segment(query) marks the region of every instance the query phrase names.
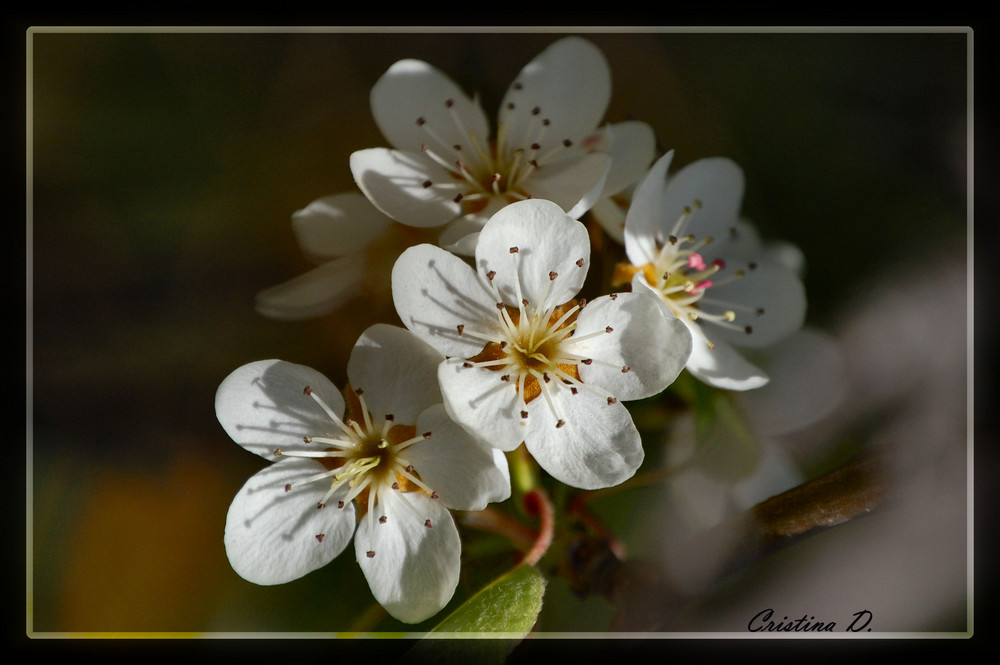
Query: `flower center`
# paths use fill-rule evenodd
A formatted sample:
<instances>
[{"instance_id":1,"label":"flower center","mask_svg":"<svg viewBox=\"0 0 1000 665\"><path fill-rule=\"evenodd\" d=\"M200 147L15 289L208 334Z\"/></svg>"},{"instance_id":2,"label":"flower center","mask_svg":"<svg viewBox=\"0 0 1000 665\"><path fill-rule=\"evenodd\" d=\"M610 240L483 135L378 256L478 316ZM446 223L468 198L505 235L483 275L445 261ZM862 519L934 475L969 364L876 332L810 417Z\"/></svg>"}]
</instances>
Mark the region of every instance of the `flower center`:
<instances>
[{"instance_id":1,"label":"flower center","mask_svg":"<svg viewBox=\"0 0 1000 665\"><path fill-rule=\"evenodd\" d=\"M603 362L578 354L573 346L591 337L612 333L614 329L609 326L602 330L582 335L577 335L577 317L586 304L585 300L574 300L556 305L547 304L548 298L544 296L539 304L532 303L522 296L519 280L515 279L514 284L519 302L516 307L504 303L495 282L496 272L490 271L487 276L494 291L497 313L496 325L481 329L473 329L463 324L458 326L458 333L480 339L486 344L481 352L464 363L466 368L481 368L498 373L500 382L511 386L519 397L522 407L520 413L522 420L528 417L528 405L541 396L555 417L557 428L565 425L565 418L556 405L554 398L556 392L564 390L576 395L581 389L600 394L612 405L617 400L581 380L579 366ZM549 272L549 285L559 276L556 272ZM515 257L519 252L518 247L511 247L510 254ZM585 260L579 259L575 265L582 267ZM629 367L620 367L623 372L631 371ZM515 258L514 275L518 274Z\"/></svg>"},{"instance_id":2,"label":"flower center","mask_svg":"<svg viewBox=\"0 0 1000 665\"><path fill-rule=\"evenodd\" d=\"M414 444L431 438L431 431L417 436L415 425L395 424L393 415L387 414L380 420L376 420L366 407L362 390L349 387L344 391L347 405L347 415L342 419L308 385L303 392L317 403L330 418L337 430L332 435L304 436L305 443L316 444L323 447L315 450L284 451L279 448L274 451L274 455L313 458L320 462L327 470L286 485L284 489L287 493L300 485L328 481L329 487L317 505L317 509L325 509L329 500L339 490L346 488L346 494L336 503L339 510L353 500L358 507L360 519L367 515L374 517L381 509L380 494L390 491L399 492L404 505L410 505L401 494L420 490L436 500L438 493L424 484L414 466L406 459L405 450ZM385 523L387 516L381 513L378 518L379 523ZM317 540L322 541L323 534L317 534ZM374 551L369 551L368 556L374 556ZM426 520L425 525L430 527L430 521Z\"/></svg>"},{"instance_id":3,"label":"flower center","mask_svg":"<svg viewBox=\"0 0 1000 665\"><path fill-rule=\"evenodd\" d=\"M623 261L615 267L612 279L613 284L629 283L636 273L641 272L647 282L668 306L675 315L692 322L707 322L752 333L752 326L736 324L737 310L752 309L758 316L763 313L762 309L712 299L710 291L715 287L744 277L748 271L756 268L756 263L748 263L746 267L728 271L726 261L716 257L709 265L699 251L713 243L713 236L698 237L690 233L681 235L693 214L702 208L701 201L695 200L692 206L686 206L668 236L656 235L657 252L653 262L638 266ZM710 349L714 344L699 326L699 333ZM710 303L717 306L711 311L704 307ZM730 232L735 235L738 231L733 227Z\"/></svg>"},{"instance_id":4,"label":"flower center","mask_svg":"<svg viewBox=\"0 0 1000 665\"><path fill-rule=\"evenodd\" d=\"M421 151L451 175L450 182L434 182L426 179L421 185L425 188L436 187L443 190L457 203L462 203L464 214L479 212L487 208L495 198L505 204L532 197L526 190L525 184L534 172L555 159L561 159L569 155L586 153L587 146L576 147L572 140L554 138L551 132L551 122L537 105L526 110L520 105L510 102L502 110L499 123L497 140L492 142L468 130L456 109L454 100L448 98L444 103L451 126L437 128L423 116L417 118L416 123L427 134L427 141L421 145ZM528 118L517 121L527 127L514 143L505 135L504 128L514 121L512 115L528 113ZM455 135L455 130L463 138L462 142L448 142L442 135ZM519 84L515 83L514 90L520 90Z\"/></svg>"}]
</instances>

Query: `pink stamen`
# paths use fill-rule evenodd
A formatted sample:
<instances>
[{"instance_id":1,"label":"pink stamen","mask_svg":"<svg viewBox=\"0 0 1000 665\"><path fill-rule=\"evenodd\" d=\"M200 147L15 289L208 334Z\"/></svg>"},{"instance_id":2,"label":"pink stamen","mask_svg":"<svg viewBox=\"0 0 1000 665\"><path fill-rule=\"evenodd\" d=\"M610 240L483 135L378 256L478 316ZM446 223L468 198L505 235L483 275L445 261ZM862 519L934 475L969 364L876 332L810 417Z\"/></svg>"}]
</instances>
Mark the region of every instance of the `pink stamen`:
<instances>
[{"instance_id":1,"label":"pink stamen","mask_svg":"<svg viewBox=\"0 0 1000 665\"><path fill-rule=\"evenodd\" d=\"M725 269L726 265L724 261L721 259L715 259L713 262L713 266L718 269L721 270Z\"/></svg>"},{"instance_id":2,"label":"pink stamen","mask_svg":"<svg viewBox=\"0 0 1000 665\"><path fill-rule=\"evenodd\" d=\"M696 253L692 253L688 258L687 264L689 268L692 268L696 270L701 271L706 269L706 265L703 258L700 254Z\"/></svg>"},{"instance_id":3,"label":"pink stamen","mask_svg":"<svg viewBox=\"0 0 1000 665\"><path fill-rule=\"evenodd\" d=\"M713 282L710 280L703 280L691 288L686 290L688 293L695 294L701 293L704 290L713 286Z\"/></svg>"}]
</instances>

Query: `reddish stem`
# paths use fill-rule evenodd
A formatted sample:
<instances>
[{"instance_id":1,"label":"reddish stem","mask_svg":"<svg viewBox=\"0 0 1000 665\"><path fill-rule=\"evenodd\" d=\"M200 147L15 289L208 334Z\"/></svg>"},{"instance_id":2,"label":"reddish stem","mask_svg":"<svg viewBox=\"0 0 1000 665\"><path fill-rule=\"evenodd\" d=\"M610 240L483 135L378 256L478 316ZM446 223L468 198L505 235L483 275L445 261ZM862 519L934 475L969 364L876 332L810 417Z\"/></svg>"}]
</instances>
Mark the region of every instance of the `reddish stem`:
<instances>
[{"instance_id":1,"label":"reddish stem","mask_svg":"<svg viewBox=\"0 0 1000 665\"><path fill-rule=\"evenodd\" d=\"M523 562L533 565L537 563L548 549L552 542L554 530L554 511L551 501L542 488L536 488L524 495L524 504L529 513L539 515L539 529L534 543L529 551L523 556Z\"/></svg>"}]
</instances>

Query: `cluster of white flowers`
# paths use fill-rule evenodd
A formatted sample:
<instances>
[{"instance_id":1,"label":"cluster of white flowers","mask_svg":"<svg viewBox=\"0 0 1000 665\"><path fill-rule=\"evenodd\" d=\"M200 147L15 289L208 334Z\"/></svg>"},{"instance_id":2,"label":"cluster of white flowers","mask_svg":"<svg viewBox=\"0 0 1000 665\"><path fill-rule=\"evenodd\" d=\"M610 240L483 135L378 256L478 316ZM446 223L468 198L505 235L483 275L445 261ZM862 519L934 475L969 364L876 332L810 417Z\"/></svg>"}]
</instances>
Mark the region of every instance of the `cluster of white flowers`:
<instances>
[{"instance_id":1,"label":"cluster of white flowers","mask_svg":"<svg viewBox=\"0 0 1000 665\"><path fill-rule=\"evenodd\" d=\"M767 377L732 347L766 345L799 329L804 318L805 294L796 274L772 260L741 212L743 173L729 159L704 159L668 176L671 152L656 160L653 131L642 122L601 125L611 94L610 69L602 53L589 41L569 36L556 42L521 70L501 102L495 135L479 103L431 65L414 59L397 62L375 83L371 96L373 117L391 146L351 154L350 167L361 192L320 198L292 217L301 249L321 264L309 273L258 294L258 311L273 318L310 318L335 310L364 280L367 251L395 225L442 229L436 242L408 246L391 267L391 296L404 327L378 323L362 333L349 358L343 392L314 369L277 360L255 361L234 371L218 388L215 411L226 432L240 445L272 462L239 490L226 517L225 547L235 572L260 585L294 580L330 562L354 540L354 552L378 602L401 622L420 622L447 605L458 583L462 544L450 510L477 511L512 495L506 454L522 446L553 480L584 490L612 487L631 478L645 459L641 437L625 402L656 396L685 370L712 386L741 391L765 384ZM613 237L622 238L627 261L614 270L622 291L580 298L592 264L590 234L581 219L591 208ZM624 227L612 231L610 197L623 191L632 199L620 217Z\"/></svg>"}]
</instances>

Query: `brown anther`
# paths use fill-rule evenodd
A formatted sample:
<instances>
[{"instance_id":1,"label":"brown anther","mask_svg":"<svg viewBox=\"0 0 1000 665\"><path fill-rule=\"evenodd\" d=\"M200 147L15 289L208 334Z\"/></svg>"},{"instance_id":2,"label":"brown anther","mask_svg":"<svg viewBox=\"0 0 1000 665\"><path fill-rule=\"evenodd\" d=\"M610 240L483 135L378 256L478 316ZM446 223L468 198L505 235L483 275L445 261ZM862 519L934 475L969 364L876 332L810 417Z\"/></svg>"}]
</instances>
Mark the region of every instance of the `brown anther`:
<instances>
[{"instance_id":1,"label":"brown anther","mask_svg":"<svg viewBox=\"0 0 1000 665\"><path fill-rule=\"evenodd\" d=\"M616 300L618 295L617 293L610 293L609 296L611 300Z\"/></svg>"},{"instance_id":2,"label":"brown anther","mask_svg":"<svg viewBox=\"0 0 1000 665\"><path fill-rule=\"evenodd\" d=\"M273 451L273 455L276 457L278 457L282 455L282 451L281 448L277 448Z\"/></svg>"},{"instance_id":3,"label":"brown anther","mask_svg":"<svg viewBox=\"0 0 1000 665\"><path fill-rule=\"evenodd\" d=\"M527 299L523 299L522 298L521 303L524 307L527 307L529 305L529 301Z\"/></svg>"},{"instance_id":4,"label":"brown anther","mask_svg":"<svg viewBox=\"0 0 1000 665\"><path fill-rule=\"evenodd\" d=\"M509 381L510 379L510 375L501 375L500 380L500 381L505 382Z\"/></svg>"},{"instance_id":5,"label":"brown anther","mask_svg":"<svg viewBox=\"0 0 1000 665\"><path fill-rule=\"evenodd\" d=\"M390 422L394 421L394 415L392 414L387 414L383 417L386 421Z\"/></svg>"},{"instance_id":6,"label":"brown anther","mask_svg":"<svg viewBox=\"0 0 1000 665\"><path fill-rule=\"evenodd\" d=\"M578 394L578 389L575 387L570 387L571 394L575 395Z\"/></svg>"},{"instance_id":7,"label":"brown anther","mask_svg":"<svg viewBox=\"0 0 1000 665\"><path fill-rule=\"evenodd\" d=\"M614 329L610 326L608 326L605 328L605 332L609 334L612 333Z\"/></svg>"},{"instance_id":8,"label":"brown anther","mask_svg":"<svg viewBox=\"0 0 1000 665\"><path fill-rule=\"evenodd\" d=\"M317 509L320 510L324 509L326 506L326 504L322 502L319 502L317 505Z\"/></svg>"},{"instance_id":9,"label":"brown anther","mask_svg":"<svg viewBox=\"0 0 1000 665\"><path fill-rule=\"evenodd\" d=\"M423 188L428 188L432 186L432 184L433 184L431 180L425 180L421 183Z\"/></svg>"},{"instance_id":10,"label":"brown anther","mask_svg":"<svg viewBox=\"0 0 1000 665\"><path fill-rule=\"evenodd\" d=\"M430 519L426 519L424 523L424 526L427 528L432 528L432 523Z\"/></svg>"},{"instance_id":11,"label":"brown anther","mask_svg":"<svg viewBox=\"0 0 1000 665\"><path fill-rule=\"evenodd\" d=\"M500 348L503 349L507 347L508 346L508 342L505 340L504 340L499 343Z\"/></svg>"},{"instance_id":12,"label":"brown anther","mask_svg":"<svg viewBox=\"0 0 1000 665\"><path fill-rule=\"evenodd\" d=\"M490 271L486 273L487 278L492 281L496 275L496 271L490 270Z\"/></svg>"},{"instance_id":13,"label":"brown anther","mask_svg":"<svg viewBox=\"0 0 1000 665\"><path fill-rule=\"evenodd\" d=\"M548 126L551 124L551 120L549 118L545 118L544 120L543 118L543 126Z\"/></svg>"},{"instance_id":14,"label":"brown anther","mask_svg":"<svg viewBox=\"0 0 1000 665\"><path fill-rule=\"evenodd\" d=\"M589 358L586 358L580 361L580 362L585 365L590 365L593 363L593 359Z\"/></svg>"},{"instance_id":15,"label":"brown anther","mask_svg":"<svg viewBox=\"0 0 1000 665\"><path fill-rule=\"evenodd\" d=\"M344 501L340 500L342 501L338 501L337 506L338 509L343 509L344 505L345 505Z\"/></svg>"},{"instance_id":16,"label":"brown anther","mask_svg":"<svg viewBox=\"0 0 1000 665\"><path fill-rule=\"evenodd\" d=\"M766 311L762 308L758 308L756 311L756 315L759 316L763 315L765 312Z\"/></svg>"},{"instance_id":17,"label":"brown anther","mask_svg":"<svg viewBox=\"0 0 1000 665\"><path fill-rule=\"evenodd\" d=\"M532 108L531 113L533 115L538 115L540 112L540 107L536 106L537 107Z\"/></svg>"},{"instance_id":18,"label":"brown anther","mask_svg":"<svg viewBox=\"0 0 1000 665\"><path fill-rule=\"evenodd\" d=\"M315 536L317 541L321 543L323 540L325 536L325 534L321 533Z\"/></svg>"},{"instance_id":19,"label":"brown anther","mask_svg":"<svg viewBox=\"0 0 1000 665\"><path fill-rule=\"evenodd\" d=\"M748 265L749 270L755 270L757 266L758 265L754 262L750 262Z\"/></svg>"},{"instance_id":20,"label":"brown anther","mask_svg":"<svg viewBox=\"0 0 1000 665\"><path fill-rule=\"evenodd\" d=\"M311 443L312 441L312 437L310 436L304 436L303 438L303 442L306 443Z\"/></svg>"},{"instance_id":21,"label":"brown anther","mask_svg":"<svg viewBox=\"0 0 1000 665\"><path fill-rule=\"evenodd\" d=\"M515 246L509 248L509 253L513 254L518 253L519 249L519 248Z\"/></svg>"},{"instance_id":22,"label":"brown anther","mask_svg":"<svg viewBox=\"0 0 1000 665\"><path fill-rule=\"evenodd\" d=\"M607 399L607 403L608 405L612 405L616 403L617 399L614 397L609 396Z\"/></svg>"},{"instance_id":23,"label":"brown anther","mask_svg":"<svg viewBox=\"0 0 1000 665\"><path fill-rule=\"evenodd\" d=\"M440 498L438 493L436 491L432 491L431 495L430 495L432 500L433 499L436 500Z\"/></svg>"},{"instance_id":24,"label":"brown anther","mask_svg":"<svg viewBox=\"0 0 1000 665\"><path fill-rule=\"evenodd\" d=\"M366 552L366 556L369 558L373 558L375 556L375 552L374 550L370 550Z\"/></svg>"},{"instance_id":25,"label":"brown anther","mask_svg":"<svg viewBox=\"0 0 1000 665\"><path fill-rule=\"evenodd\" d=\"M303 394L308 396L312 394L312 390L311 386L306 386L303 390Z\"/></svg>"},{"instance_id":26,"label":"brown anther","mask_svg":"<svg viewBox=\"0 0 1000 665\"><path fill-rule=\"evenodd\" d=\"M581 310L582 309L587 305L587 299L585 298L581 298L578 302L578 306Z\"/></svg>"},{"instance_id":27,"label":"brown anther","mask_svg":"<svg viewBox=\"0 0 1000 665\"><path fill-rule=\"evenodd\" d=\"M523 89L523 84L520 82L515 82L512 87L516 90L520 90Z\"/></svg>"},{"instance_id":28,"label":"brown anther","mask_svg":"<svg viewBox=\"0 0 1000 665\"><path fill-rule=\"evenodd\" d=\"M564 139L562 143L563 143L564 147L571 147L573 143L570 139Z\"/></svg>"},{"instance_id":29,"label":"brown anther","mask_svg":"<svg viewBox=\"0 0 1000 665\"><path fill-rule=\"evenodd\" d=\"M416 120L416 124L419 126L423 126L426 122L426 121L424 117L418 117Z\"/></svg>"},{"instance_id":30,"label":"brown anther","mask_svg":"<svg viewBox=\"0 0 1000 665\"><path fill-rule=\"evenodd\" d=\"M414 467L412 464L405 467L405 471L408 473L412 473L414 471Z\"/></svg>"},{"instance_id":31,"label":"brown anther","mask_svg":"<svg viewBox=\"0 0 1000 665\"><path fill-rule=\"evenodd\" d=\"M452 99L447 99L445 102L445 107L447 108L451 108L454 104L454 100Z\"/></svg>"},{"instance_id":32,"label":"brown anther","mask_svg":"<svg viewBox=\"0 0 1000 665\"><path fill-rule=\"evenodd\" d=\"M531 144L530 148L534 150L538 150L542 147L541 146L539 143L535 142Z\"/></svg>"},{"instance_id":33,"label":"brown anther","mask_svg":"<svg viewBox=\"0 0 1000 665\"><path fill-rule=\"evenodd\" d=\"M627 373L631 371L631 367L626 365L622 367L622 373Z\"/></svg>"},{"instance_id":34,"label":"brown anther","mask_svg":"<svg viewBox=\"0 0 1000 665\"><path fill-rule=\"evenodd\" d=\"M585 263L585 259L581 258L574 263L579 267L584 267Z\"/></svg>"},{"instance_id":35,"label":"brown anther","mask_svg":"<svg viewBox=\"0 0 1000 665\"><path fill-rule=\"evenodd\" d=\"M385 524L387 520L387 516L383 515L381 516L380 516L378 520L380 524Z\"/></svg>"},{"instance_id":36,"label":"brown anther","mask_svg":"<svg viewBox=\"0 0 1000 665\"><path fill-rule=\"evenodd\" d=\"M526 419L528 417L528 413L526 410L522 410L520 413L520 415L522 419Z\"/></svg>"},{"instance_id":37,"label":"brown anther","mask_svg":"<svg viewBox=\"0 0 1000 665\"><path fill-rule=\"evenodd\" d=\"M455 151L460 151L462 150L462 146L459 144L455 144L452 146Z\"/></svg>"},{"instance_id":38,"label":"brown anther","mask_svg":"<svg viewBox=\"0 0 1000 665\"><path fill-rule=\"evenodd\" d=\"M550 271L548 274L550 281L554 280L558 277L558 273L554 271Z\"/></svg>"},{"instance_id":39,"label":"brown anther","mask_svg":"<svg viewBox=\"0 0 1000 665\"><path fill-rule=\"evenodd\" d=\"M752 327L748 325L744 328L746 334L751 334L752 332Z\"/></svg>"},{"instance_id":40,"label":"brown anther","mask_svg":"<svg viewBox=\"0 0 1000 665\"><path fill-rule=\"evenodd\" d=\"M509 102L506 107L508 110L512 110L515 108L515 104L513 102Z\"/></svg>"},{"instance_id":41,"label":"brown anther","mask_svg":"<svg viewBox=\"0 0 1000 665\"><path fill-rule=\"evenodd\" d=\"M559 419L556 424L555 426L557 429L562 427L565 425L565 421L561 419Z\"/></svg>"},{"instance_id":42,"label":"brown anther","mask_svg":"<svg viewBox=\"0 0 1000 665\"><path fill-rule=\"evenodd\" d=\"M399 486L398 482L393 482L391 486L392 489L395 490L399 490Z\"/></svg>"},{"instance_id":43,"label":"brown anther","mask_svg":"<svg viewBox=\"0 0 1000 665\"><path fill-rule=\"evenodd\" d=\"M462 335L464 330L464 324L460 324L458 325L457 326L457 330L459 335Z\"/></svg>"},{"instance_id":44,"label":"brown anther","mask_svg":"<svg viewBox=\"0 0 1000 665\"><path fill-rule=\"evenodd\" d=\"M433 434L429 431L424 433L423 433L422 437L425 439L430 439L432 435Z\"/></svg>"},{"instance_id":45,"label":"brown anther","mask_svg":"<svg viewBox=\"0 0 1000 665\"><path fill-rule=\"evenodd\" d=\"M462 193L458 193L453 199L453 202L457 203L461 202L461 201L464 197Z\"/></svg>"},{"instance_id":46,"label":"brown anther","mask_svg":"<svg viewBox=\"0 0 1000 665\"><path fill-rule=\"evenodd\" d=\"M551 382L551 378L550 377L547 373L543 373L543 379L545 383L547 383Z\"/></svg>"},{"instance_id":47,"label":"brown anther","mask_svg":"<svg viewBox=\"0 0 1000 665\"><path fill-rule=\"evenodd\" d=\"M292 488L291 484L287 484L284 486L284 490L285 492L289 492L291 489Z\"/></svg>"},{"instance_id":48,"label":"brown anther","mask_svg":"<svg viewBox=\"0 0 1000 665\"><path fill-rule=\"evenodd\" d=\"M541 167L539 165L537 161L538 160L533 159L529 160L529 164L535 168L537 169Z\"/></svg>"},{"instance_id":49,"label":"brown anther","mask_svg":"<svg viewBox=\"0 0 1000 665\"><path fill-rule=\"evenodd\" d=\"M471 363L472 362L465 361L467 362L463 362L463 368L471 368L475 366Z\"/></svg>"},{"instance_id":50,"label":"brown anther","mask_svg":"<svg viewBox=\"0 0 1000 665\"><path fill-rule=\"evenodd\" d=\"M360 388L355 388L357 389L354 389L355 394L359 396L363 395L364 391Z\"/></svg>"},{"instance_id":51,"label":"brown anther","mask_svg":"<svg viewBox=\"0 0 1000 665\"><path fill-rule=\"evenodd\" d=\"M502 302L498 302L500 303L496 303L496 308L499 310L503 310L505 307L504 303Z\"/></svg>"}]
</instances>

